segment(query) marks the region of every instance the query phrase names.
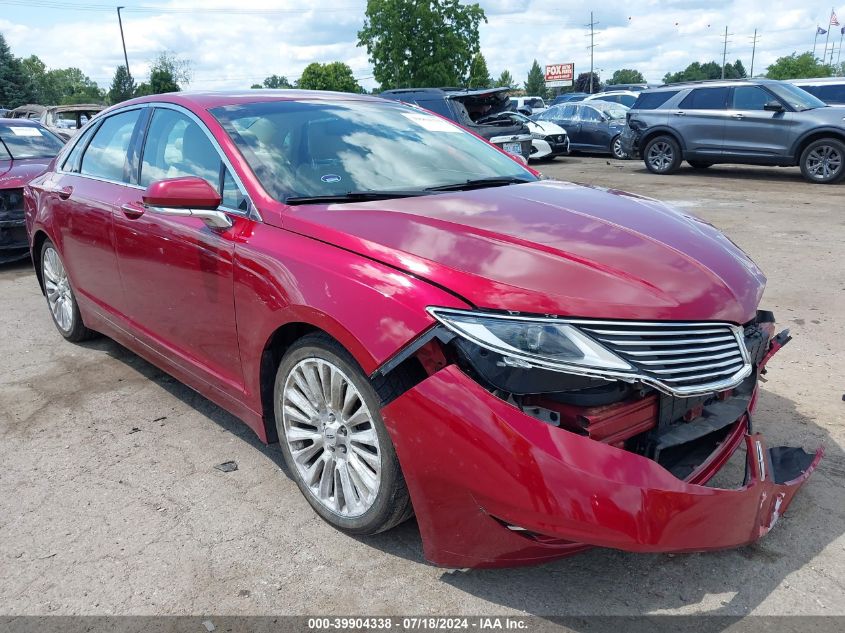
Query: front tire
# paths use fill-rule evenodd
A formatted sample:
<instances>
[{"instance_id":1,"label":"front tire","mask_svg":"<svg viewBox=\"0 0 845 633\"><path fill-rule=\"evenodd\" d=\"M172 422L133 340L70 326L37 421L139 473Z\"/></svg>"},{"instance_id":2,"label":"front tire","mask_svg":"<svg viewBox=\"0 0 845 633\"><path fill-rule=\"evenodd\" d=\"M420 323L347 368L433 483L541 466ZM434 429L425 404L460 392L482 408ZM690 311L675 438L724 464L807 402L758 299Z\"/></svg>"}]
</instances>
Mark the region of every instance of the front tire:
<instances>
[{"instance_id":1,"label":"front tire","mask_svg":"<svg viewBox=\"0 0 845 633\"><path fill-rule=\"evenodd\" d=\"M800 158L800 168L805 179L813 183L822 184L836 184L845 178L845 144L836 139L826 138L812 142L803 151Z\"/></svg>"},{"instance_id":2,"label":"front tire","mask_svg":"<svg viewBox=\"0 0 845 633\"><path fill-rule=\"evenodd\" d=\"M409 494L394 448L381 416L379 397L367 377L345 349L324 333L304 336L287 351L278 368L274 390L275 419L282 453L286 464L301 491L315 511L330 524L350 534L369 535L390 529L413 515Z\"/></svg>"},{"instance_id":3,"label":"front tire","mask_svg":"<svg viewBox=\"0 0 845 633\"><path fill-rule=\"evenodd\" d=\"M41 276L44 286L44 291L53 321L60 334L66 339L72 342L79 342L92 338L96 333L85 327L66 270L59 254L54 244L48 239L43 244L40 257Z\"/></svg>"},{"instance_id":4,"label":"front tire","mask_svg":"<svg viewBox=\"0 0 845 633\"><path fill-rule=\"evenodd\" d=\"M643 157L647 169L653 173L663 175L670 174L676 171L679 167L682 161L681 149L676 140L670 136L664 135L650 140L646 145L643 152Z\"/></svg>"}]
</instances>

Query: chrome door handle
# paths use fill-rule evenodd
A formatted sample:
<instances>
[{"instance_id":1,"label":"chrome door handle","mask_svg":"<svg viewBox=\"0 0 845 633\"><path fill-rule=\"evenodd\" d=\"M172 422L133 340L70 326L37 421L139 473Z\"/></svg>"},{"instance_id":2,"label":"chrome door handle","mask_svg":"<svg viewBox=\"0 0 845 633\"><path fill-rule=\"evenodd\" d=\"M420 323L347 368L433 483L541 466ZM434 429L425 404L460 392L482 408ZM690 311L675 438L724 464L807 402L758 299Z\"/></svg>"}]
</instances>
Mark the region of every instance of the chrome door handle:
<instances>
[{"instance_id":1,"label":"chrome door handle","mask_svg":"<svg viewBox=\"0 0 845 633\"><path fill-rule=\"evenodd\" d=\"M135 219L143 215L145 210L144 206L139 204L126 203L121 205L121 209L126 216L131 219Z\"/></svg>"},{"instance_id":2,"label":"chrome door handle","mask_svg":"<svg viewBox=\"0 0 845 633\"><path fill-rule=\"evenodd\" d=\"M741 119L745 118L745 115L741 114L742 113L732 114L732 118L738 119L742 120Z\"/></svg>"},{"instance_id":3,"label":"chrome door handle","mask_svg":"<svg viewBox=\"0 0 845 633\"><path fill-rule=\"evenodd\" d=\"M673 114L676 116L685 116L685 112L681 111L678 111Z\"/></svg>"}]
</instances>

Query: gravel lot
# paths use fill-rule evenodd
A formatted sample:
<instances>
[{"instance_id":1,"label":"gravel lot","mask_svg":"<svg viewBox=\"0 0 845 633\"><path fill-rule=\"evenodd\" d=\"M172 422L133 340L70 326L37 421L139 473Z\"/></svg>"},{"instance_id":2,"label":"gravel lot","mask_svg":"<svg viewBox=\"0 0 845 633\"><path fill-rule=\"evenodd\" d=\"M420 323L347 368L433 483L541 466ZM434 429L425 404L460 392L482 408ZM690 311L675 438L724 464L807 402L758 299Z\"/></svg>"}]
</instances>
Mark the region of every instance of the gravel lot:
<instances>
[{"instance_id":1,"label":"gravel lot","mask_svg":"<svg viewBox=\"0 0 845 633\"><path fill-rule=\"evenodd\" d=\"M512 614L567 615L663 613L764 614L845 614L845 401L845 318L845 186L806 185L796 169L716 167L700 172L685 167L677 176L657 177L646 172L641 161L618 162L599 157L567 157L539 167L553 177L643 193L686 208L718 226L753 257L770 277L764 303L796 337L771 363L756 422L770 440L827 446L827 456L774 531L756 545L733 551L691 555L635 555L600 549L540 567L490 571L451 572L425 564L414 521L375 538L348 538L319 520L281 469L278 446L265 447L236 419L115 343L103 338L81 346L65 343L54 329L30 265L0 266L0 355L5 363L0 379L0 614ZM239 470L224 474L213 466L231 459Z\"/></svg>"}]
</instances>

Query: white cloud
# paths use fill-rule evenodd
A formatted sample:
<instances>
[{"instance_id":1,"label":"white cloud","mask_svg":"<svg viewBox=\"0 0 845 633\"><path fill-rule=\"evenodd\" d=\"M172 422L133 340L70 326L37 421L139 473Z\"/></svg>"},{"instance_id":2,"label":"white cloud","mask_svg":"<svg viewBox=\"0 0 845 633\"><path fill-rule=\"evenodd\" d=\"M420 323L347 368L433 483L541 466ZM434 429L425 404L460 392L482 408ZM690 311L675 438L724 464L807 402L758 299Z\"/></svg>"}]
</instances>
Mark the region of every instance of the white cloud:
<instances>
[{"instance_id":1,"label":"white cloud","mask_svg":"<svg viewBox=\"0 0 845 633\"><path fill-rule=\"evenodd\" d=\"M365 1L339 0L336 5L298 0L242 0L233 10L231 0L172 0L159 5L164 11L131 6L122 14L132 75L144 79L150 62L164 48L192 61L194 89L237 88L252 85L271 73L296 78L309 62L343 60L367 88L375 84L365 50L356 47L357 33L362 24ZM741 59L748 69L751 61L751 36L756 27L760 36L755 63L758 73L780 55L812 49L815 24L826 25L829 16L827 7L796 7L794 0L640 0L636 1L606 0L594 11L597 20L595 66L606 79L617 68L632 67L641 70L649 81L659 81L665 73L681 69L693 61L721 61L723 28L729 29L728 60ZM481 0L489 21L481 26L482 51L494 76L506 68L521 82L535 57L541 64L574 61L578 73L589 69L588 37L589 5L557 0ZM45 7L36 10L31 18L18 11L13 18L0 18L0 28L17 56L38 55L50 67L77 66L105 88L123 57L115 12L59 11ZM838 28L830 41L839 47ZM845 24L845 5L837 11Z\"/></svg>"}]
</instances>

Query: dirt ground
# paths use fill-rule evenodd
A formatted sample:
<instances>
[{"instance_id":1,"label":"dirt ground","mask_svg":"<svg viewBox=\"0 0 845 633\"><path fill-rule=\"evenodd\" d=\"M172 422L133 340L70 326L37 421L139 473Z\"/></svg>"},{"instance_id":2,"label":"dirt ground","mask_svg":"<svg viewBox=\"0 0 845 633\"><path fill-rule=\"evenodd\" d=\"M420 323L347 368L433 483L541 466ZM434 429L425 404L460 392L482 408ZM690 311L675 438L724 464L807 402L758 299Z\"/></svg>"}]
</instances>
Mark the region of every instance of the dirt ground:
<instances>
[{"instance_id":1,"label":"dirt ground","mask_svg":"<svg viewBox=\"0 0 845 633\"><path fill-rule=\"evenodd\" d=\"M352 539L319 520L281 469L278 446L264 447L238 420L108 339L75 346L62 340L52 324L29 264L0 266L0 528L0 614L496 614L581 615L689 613L741 614L845 614L845 351L845 185L828 187L805 184L795 169L716 167L701 172L686 168L671 178L648 174L640 161L617 162L600 157L569 157L539 166L549 176L649 195L694 212L719 227L752 256L770 278L763 303L796 338L772 361L755 423L773 444L792 441L811 449L825 442L827 456L774 531L755 545L732 551L685 555L637 555L600 549L544 566L508 570L452 572L424 563L417 526L413 521L375 538ZM213 465L236 460L238 471L221 473Z\"/></svg>"}]
</instances>

